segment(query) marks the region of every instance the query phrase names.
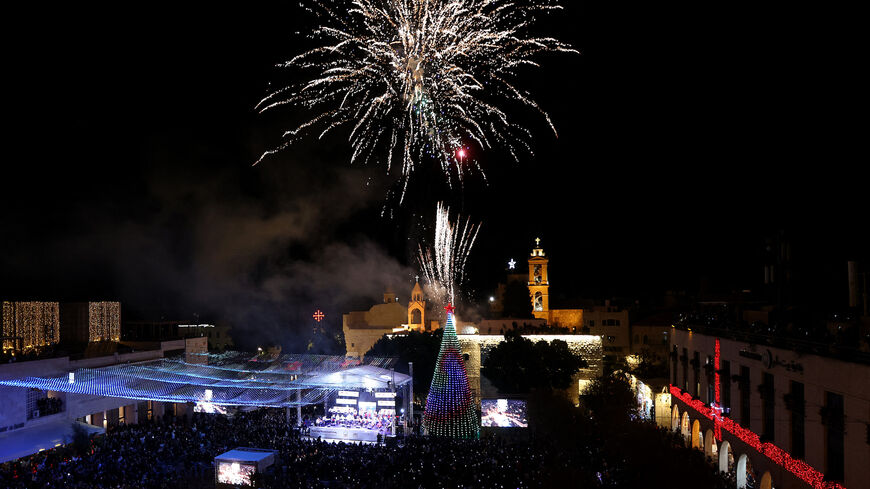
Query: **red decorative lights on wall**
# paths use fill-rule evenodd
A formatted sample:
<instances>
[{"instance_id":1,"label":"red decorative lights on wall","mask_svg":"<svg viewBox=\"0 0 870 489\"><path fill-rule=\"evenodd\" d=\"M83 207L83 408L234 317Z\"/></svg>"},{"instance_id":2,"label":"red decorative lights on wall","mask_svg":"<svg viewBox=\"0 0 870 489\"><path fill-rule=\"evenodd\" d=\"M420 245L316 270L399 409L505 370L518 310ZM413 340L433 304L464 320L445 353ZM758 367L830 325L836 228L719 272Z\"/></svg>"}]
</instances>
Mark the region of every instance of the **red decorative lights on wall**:
<instances>
[{"instance_id":1,"label":"red decorative lights on wall","mask_svg":"<svg viewBox=\"0 0 870 489\"><path fill-rule=\"evenodd\" d=\"M721 422L723 418L722 413L721 388L720 381L720 340L715 338L714 355L714 380L715 384L714 388L715 392L715 402L713 411L714 431L715 439L721 442L722 438L721 429Z\"/></svg>"}]
</instances>

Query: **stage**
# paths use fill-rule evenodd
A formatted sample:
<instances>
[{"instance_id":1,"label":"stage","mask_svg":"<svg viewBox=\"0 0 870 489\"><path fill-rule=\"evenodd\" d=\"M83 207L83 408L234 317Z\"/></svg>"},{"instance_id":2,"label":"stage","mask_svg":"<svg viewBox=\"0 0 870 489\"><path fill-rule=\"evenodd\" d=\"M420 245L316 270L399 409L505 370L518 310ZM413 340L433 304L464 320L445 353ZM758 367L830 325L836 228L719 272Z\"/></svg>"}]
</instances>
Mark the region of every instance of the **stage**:
<instances>
[{"instance_id":1,"label":"stage","mask_svg":"<svg viewBox=\"0 0 870 489\"><path fill-rule=\"evenodd\" d=\"M318 438L334 440L338 440L354 442L357 441L376 442L379 431L361 428L331 427L325 427L311 426L309 436L314 439Z\"/></svg>"}]
</instances>

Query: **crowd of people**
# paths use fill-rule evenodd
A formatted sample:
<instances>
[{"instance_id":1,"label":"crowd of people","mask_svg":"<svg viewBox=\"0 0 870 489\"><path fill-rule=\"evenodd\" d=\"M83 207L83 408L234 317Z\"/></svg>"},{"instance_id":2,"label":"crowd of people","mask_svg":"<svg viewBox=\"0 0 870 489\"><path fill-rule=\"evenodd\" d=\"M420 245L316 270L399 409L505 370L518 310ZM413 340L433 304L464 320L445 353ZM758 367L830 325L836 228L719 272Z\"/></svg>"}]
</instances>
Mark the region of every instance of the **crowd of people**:
<instances>
[{"instance_id":1,"label":"crowd of people","mask_svg":"<svg viewBox=\"0 0 870 489\"><path fill-rule=\"evenodd\" d=\"M491 439L456 441L412 436L396 444L330 443L301 436L295 425L295 418L288 418L284 410L261 409L230 416L196 413L189 417L165 419L114 427L105 434L90 438L83 450L76 451L73 444L39 453L0 465L0 487L13 489L38 488L108 489L184 487L188 489L215 487L213 458L236 447L253 447L279 450L278 460L268 472L256 476L260 488L330 488L553 487L552 480L571 466L571 461L546 446L524 442L507 444Z\"/></svg>"},{"instance_id":2,"label":"crowd of people","mask_svg":"<svg viewBox=\"0 0 870 489\"><path fill-rule=\"evenodd\" d=\"M202 489L215 487L214 457L235 448L250 447L278 450L277 462L265 472L254 477L258 488L470 488L493 487L529 488L546 487L624 487L618 482L633 471L633 460L619 460L607 455L601 438L576 439L568 446L534 438L507 441L485 436L478 440L455 440L410 436L389 444L334 443L303 436L294 419L281 409L260 409L231 416L199 413L180 418L168 417L143 423L111 427L106 434L85 439L83 444L72 443L0 465L0 487L12 489L46 488L95 489L158 489L171 488Z\"/></svg>"}]
</instances>

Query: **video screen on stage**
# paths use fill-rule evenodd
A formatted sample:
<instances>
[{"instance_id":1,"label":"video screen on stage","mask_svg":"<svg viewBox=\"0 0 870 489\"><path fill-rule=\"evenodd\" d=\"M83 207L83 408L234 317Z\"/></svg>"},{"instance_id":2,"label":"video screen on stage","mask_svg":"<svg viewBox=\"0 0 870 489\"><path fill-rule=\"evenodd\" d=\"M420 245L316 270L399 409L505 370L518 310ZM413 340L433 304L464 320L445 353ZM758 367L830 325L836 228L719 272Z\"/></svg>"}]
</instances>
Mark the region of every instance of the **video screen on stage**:
<instances>
[{"instance_id":1,"label":"video screen on stage","mask_svg":"<svg viewBox=\"0 0 870 489\"><path fill-rule=\"evenodd\" d=\"M528 428L526 401L522 400L504 399L481 399L481 426L486 427L523 428Z\"/></svg>"},{"instance_id":2,"label":"video screen on stage","mask_svg":"<svg viewBox=\"0 0 870 489\"><path fill-rule=\"evenodd\" d=\"M195 404L194 408L194 412L200 413L217 414L227 414L227 410L225 407L213 404L213 403L205 401L200 401Z\"/></svg>"},{"instance_id":3,"label":"video screen on stage","mask_svg":"<svg viewBox=\"0 0 870 489\"><path fill-rule=\"evenodd\" d=\"M252 485L252 477L256 470L255 465L245 464L241 464L237 462L230 462L220 461L218 468L218 483L237 485Z\"/></svg>"}]
</instances>

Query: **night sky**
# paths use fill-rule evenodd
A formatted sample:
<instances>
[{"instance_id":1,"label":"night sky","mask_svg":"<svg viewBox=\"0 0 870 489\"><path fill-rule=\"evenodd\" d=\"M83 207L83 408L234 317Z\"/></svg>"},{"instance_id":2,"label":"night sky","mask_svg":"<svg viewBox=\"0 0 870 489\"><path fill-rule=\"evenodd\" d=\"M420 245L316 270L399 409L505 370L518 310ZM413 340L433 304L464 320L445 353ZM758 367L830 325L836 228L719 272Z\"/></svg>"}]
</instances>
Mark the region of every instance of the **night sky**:
<instances>
[{"instance_id":1,"label":"night sky","mask_svg":"<svg viewBox=\"0 0 870 489\"><path fill-rule=\"evenodd\" d=\"M5 160L0 185L0 296L4 299L121 300L126 319L199 318L230 322L255 340L292 336L309 325L311 311L323 309L333 327L340 327L340 314L369 306L391 285L403 300L417 272L413 258L419 240L430 231L437 199L483 225L468 266L468 302L490 295L510 258L523 261L537 236L551 258L551 293L567 305L577 298L631 297L650 302L667 290L697 291L702 280L718 291L751 288L759 282L764 239L785 232L807 280L826 292L818 300L835 306L844 301L846 259L868 259L866 184L857 173L866 158L856 158L858 131L848 114L849 71L821 58L823 46L796 46L784 40L797 28L758 29L762 20L745 20L733 12L587 11L578 1L540 24L547 32L576 46L583 54L542 57L542 69L530 71L522 81L552 118L560 137L554 137L541 118L519 113L535 134L534 154L515 164L498 151L476 154L488 177L470 176L461 188L447 189L438 172L424 170L414 177L408 199L400 207L388 196L396 181L380 166L350 167L346 131L324 141L306 141L254 167L251 163L299 118L289 110L259 116L253 108L267 90L289 79L273 65L302 51L307 20L291 1L281 7L185 10L151 4L110 11L78 5L48 12L36 9L7 16Z\"/></svg>"}]
</instances>

